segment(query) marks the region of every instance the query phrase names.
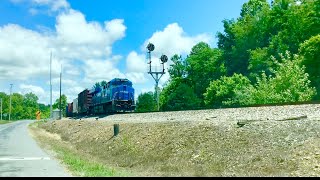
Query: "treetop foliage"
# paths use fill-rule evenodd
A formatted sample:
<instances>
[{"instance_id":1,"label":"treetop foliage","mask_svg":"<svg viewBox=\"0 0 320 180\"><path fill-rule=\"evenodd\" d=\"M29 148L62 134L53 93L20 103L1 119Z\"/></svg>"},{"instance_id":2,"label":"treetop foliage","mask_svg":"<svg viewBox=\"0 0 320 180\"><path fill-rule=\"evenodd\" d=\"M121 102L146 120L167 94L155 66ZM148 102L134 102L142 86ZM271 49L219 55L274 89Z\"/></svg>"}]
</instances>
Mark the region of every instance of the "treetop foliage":
<instances>
[{"instance_id":1,"label":"treetop foliage","mask_svg":"<svg viewBox=\"0 0 320 180\"><path fill-rule=\"evenodd\" d=\"M208 44L201 42L195 45L188 56L184 59L179 55L174 55L171 59L172 63L169 69L170 78L160 94L160 102L161 110L177 110L219 107L242 106L249 105L316 100L320 100L320 64L319 60L320 54L320 0L275 0L270 3L266 0L251 0L243 4L240 15L237 19L223 20L224 32L217 32L218 48L211 48Z\"/></svg>"},{"instance_id":2,"label":"treetop foliage","mask_svg":"<svg viewBox=\"0 0 320 180\"><path fill-rule=\"evenodd\" d=\"M50 105L46 105L38 103L39 98L34 94L31 92L24 95L22 95L18 93L13 93L11 96L11 114L10 119L13 120L23 120L32 119L30 120L36 119L36 112L39 111L41 112L41 117L42 119L49 118L50 116ZM4 121L9 119L9 115L10 107L9 109L10 103L10 96L3 92L0 92L0 99L2 99L2 107L3 117ZM58 108L59 106L59 99L57 99L55 105L54 103L53 108ZM62 110L64 110L66 106L66 103L63 104L62 105ZM66 102L66 96L62 95L63 99L65 99L65 102Z\"/></svg>"}]
</instances>

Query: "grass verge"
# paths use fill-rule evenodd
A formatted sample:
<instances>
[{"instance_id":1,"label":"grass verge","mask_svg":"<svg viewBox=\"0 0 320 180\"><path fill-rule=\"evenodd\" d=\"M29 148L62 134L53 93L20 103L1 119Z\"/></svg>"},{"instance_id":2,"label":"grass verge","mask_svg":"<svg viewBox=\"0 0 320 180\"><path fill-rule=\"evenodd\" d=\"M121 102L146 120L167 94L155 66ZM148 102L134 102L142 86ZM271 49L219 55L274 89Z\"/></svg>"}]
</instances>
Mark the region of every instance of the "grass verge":
<instances>
[{"instance_id":1,"label":"grass verge","mask_svg":"<svg viewBox=\"0 0 320 180\"><path fill-rule=\"evenodd\" d=\"M4 120L0 120L0 124L5 124L13 122L13 121Z\"/></svg>"},{"instance_id":2,"label":"grass verge","mask_svg":"<svg viewBox=\"0 0 320 180\"><path fill-rule=\"evenodd\" d=\"M74 176L87 177L118 177L129 176L129 173L122 171L117 170L114 168L110 168L101 163L98 162L93 158L86 154L83 154L75 149L66 142L62 141L61 140L58 135L49 134L44 130L39 128L40 125L46 123L46 121L38 121L29 125L29 130L33 138L37 140L38 144L50 154L51 154L61 162L66 168L69 173Z\"/></svg>"},{"instance_id":3,"label":"grass verge","mask_svg":"<svg viewBox=\"0 0 320 180\"><path fill-rule=\"evenodd\" d=\"M57 151L59 159L61 159L64 164L66 164L69 170L70 171L77 176L86 177L111 177L126 176L126 174L122 173L119 172L112 168L109 168L99 163L92 161L89 160L85 158L81 158L80 156L66 148L60 146L60 147L57 146L53 148L56 153Z\"/></svg>"}]
</instances>

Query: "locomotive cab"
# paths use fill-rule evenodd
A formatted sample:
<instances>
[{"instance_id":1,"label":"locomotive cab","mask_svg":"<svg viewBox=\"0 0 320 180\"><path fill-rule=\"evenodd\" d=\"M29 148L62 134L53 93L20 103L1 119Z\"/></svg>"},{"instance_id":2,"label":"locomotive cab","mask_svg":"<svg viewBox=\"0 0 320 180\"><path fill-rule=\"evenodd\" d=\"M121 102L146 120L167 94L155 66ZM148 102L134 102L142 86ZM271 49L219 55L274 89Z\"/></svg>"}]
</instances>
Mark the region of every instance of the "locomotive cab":
<instances>
[{"instance_id":1,"label":"locomotive cab","mask_svg":"<svg viewBox=\"0 0 320 180\"><path fill-rule=\"evenodd\" d=\"M110 81L110 87L112 96L113 106L113 110L119 112L123 111L124 112L130 111L134 111L135 107L134 96L134 90L132 86L132 82L127 79L117 79L117 78Z\"/></svg>"}]
</instances>

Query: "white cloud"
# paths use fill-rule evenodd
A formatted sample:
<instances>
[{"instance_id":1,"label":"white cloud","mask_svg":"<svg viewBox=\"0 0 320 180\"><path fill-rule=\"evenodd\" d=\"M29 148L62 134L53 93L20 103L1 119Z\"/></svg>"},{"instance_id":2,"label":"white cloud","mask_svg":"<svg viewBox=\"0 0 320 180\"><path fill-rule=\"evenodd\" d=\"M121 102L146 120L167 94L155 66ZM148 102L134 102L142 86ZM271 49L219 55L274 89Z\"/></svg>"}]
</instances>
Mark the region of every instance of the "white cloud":
<instances>
[{"instance_id":1,"label":"white cloud","mask_svg":"<svg viewBox=\"0 0 320 180\"><path fill-rule=\"evenodd\" d=\"M70 78L73 78L80 77L82 73L80 69L80 65L75 64L82 61L71 61L67 63L66 62L63 64L62 71L62 76Z\"/></svg>"},{"instance_id":2,"label":"white cloud","mask_svg":"<svg viewBox=\"0 0 320 180\"><path fill-rule=\"evenodd\" d=\"M29 12L31 15L35 15L39 13L39 10L38 10L34 8L30 8L29 11Z\"/></svg>"},{"instance_id":3,"label":"white cloud","mask_svg":"<svg viewBox=\"0 0 320 180\"><path fill-rule=\"evenodd\" d=\"M78 82L74 80L70 79L66 78L68 77L63 77L62 75L61 82L61 86L65 87L73 87L78 85ZM52 85L57 86L55 87L59 87L60 85L60 77L55 77L57 78L52 78Z\"/></svg>"},{"instance_id":4,"label":"white cloud","mask_svg":"<svg viewBox=\"0 0 320 180\"><path fill-rule=\"evenodd\" d=\"M77 98L79 93L83 91L85 88L78 86L72 86L68 88L65 88L63 91L63 92L67 97L67 102L72 103L70 102L74 102L72 101Z\"/></svg>"},{"instance_id":5,"label":"white cloud","mask_svg":"<svg viewBox=\"0 0 320 180\"><path fill-rule=\"evenodd\" d=\"M48 3L51 4L51 9L52 11L56 11L60 9L65 9L70 8L70 7L69 3L65 0L52 0ZM36 1L41 1L39 0L33 0Z\"/></svg>"},{"instance_id":6,"label":"white cloud","mask_svg":"<svg viewBox=\"0 0 320 180\"><path fill-rule=\"evenodd\" d=\"M65 44L76 45L97 44L97 45L101 44L105 44L104 43L107 37L101 25L96 22L87 22L83 14L79 12L74 10L70 10L69 12L61 14L57 17L57 22L56 29L59 40L63 41Z\"/></svg>"},{"instance_id":7,"label":"white cloud","mask_svg":"<svg viewBox=\"0 0 320 180\"><path fill-rule=\"evenodd\" d=\"M113 62L111 63L117 64L123 57L120 55L116 55L112 56L110 60Z\"/></svg>"},{"instance_id":8,"label":"white cloud","mask_svg":"<svg viewBox=\"0 0 320 180\"><path fill-rule=\"evenodd\" d=\"M48 13L57 12L62 10L66 10L70 9L70 4L65 0L11 0L11 2L18 4L18 3L22 4L23 3L28 5L29 7L30 5L29 12L33 15L35 15L43 11ZM44 7L49 9L47 10L44 11L43 9L40 9Z\"/></svg>"},{"instance_id":9,"label":"white cloud","mask_svg":"<svg viewBox=\"0 0 320 180\"><path fill-rule=\"evenodd\" d=\"M193 46L202 41L210 44L213 37L210 35L205 33L192 36L187 35L183 28L178 25L178 23L173 23L166 26L162 31L158 31L153 34L150 38L145 41L141 47L141 51L145 54L138 54L134 51L129 54L126 61L127 65L127 72L133 72L136 74L140 73L143 74L139 76L133 76L134 81L139 82L139 77L142 79L142 75L145 76L148 71L148 67L147 63L145 59L146 55L146 47L148 43L152 43L155 45L155 49L152 53L152 66L151 70L154 72L158 72L163 70L160 60L161 55L167 55L169 60L164 66L166 74L164 74L160 80L159 87L169 80L168 66L172 63L170 59L174 54L185 55L189 54ZM147 79L153 81L152 77ZM145 82L144 78L142 82Z\"/></svg>"},{"instance_id":10,"label":"white cloud","mask_svg":"<svg viewBox=\"0 0 320 180\"><path fill-rule=\"evenodd\" d=\"M0 61L1 65L0 70L1 75L0 78L3 79L11 78L16 79L25 79L36 76L41 75L47 72L48 55L49 49L48 49L50 38L42 35L34 31L29 30L17 25L11 24L0 27Z\"/></svg>"},{"instance_id":11,"label":"white cloud","mask_svg":"<svg viewBox=\"0 0 320 180\"><path fill-rule=\"evenodd\" d=\"M114 20L107 22L105 22L105 29L107 30L108 34L108 38L111 44L112 42L119 40L117 39L121 39L126 36L125 35L126 26L123 25L124 21L123 19L114 19Z\"/></svg>"},{"instance_id":12,"label":"white cloud","mask_svg":"<svg viewBox=\"0 0 320 180\"><path fill-rule=\"evenodd\" d=\"M31 92L35 94L42 95L46 94L45 93L45 92L42 87L31 85L21 84L20 87L20 89L24 91L23 95L24 94L26 94Z\"/></svg>"},{"instance_id":13,"label":"white cloud","mask_svg":"<svg viewBox=\"0 0 320 180\"><path fill-rule=\"evenodd\" d=\"M131 51L127 57L126 62L127 68L127 72L147 72L148 65L147 64L145 60L145 56L143 55L139 55L134 51Z\"/></svg>"},{"instance_id":14,"label":"white cloud","mask_svg":"<svg viewBox=\"0 0 320 180\"><path fill-rule=\"evenodd\" d=\"M122 73L121 73L119 69L115 68L114 64L109 60L86 60L85 62L84 71L86 75L84 81L86 84L90 84L92 86L95 84L93 83L104 81L102 80L108 81L112 80L114 78L123 78L126 76Z\"/></svg>"},{"instance_id":15,"label":"white cloud","mask_svg":"<svg viewBox=\"0 0 320 180\"><path fill-rule=\"evenodd\" d=\"M57 47L58 54L64 54L64 58L75 59L80 59L99 58L109 56L111 56L112 52L112 44L116 41L122 39L125 35L126 26L124 25L124 21L120 19L116 19L109 21L105 21L105 27L101 26L98 22L93 21L91 22L87 22L83 14L75 10L71 10L66 13L60 14L57 18L56 30L57 34L57 38L55 46Z\"/></svg>"},{"instance_id":16,"label":"white cloud","mask_svg":"<svg viewBox=\"0 0 320 180\"><path fill-rule=\"evenodd\" d=\"M146 82L147 80L145 73L129 72L131 73L126 73L126 77L135 84L141 84Z\"/></svg>"},{"instance_id":17,"label":"white cloud","mask_svg":"<svg viewBox=\"0 0 320 180\"><path fill-rule=\"evenodd\" d=\"M82 13L74 10L69 10L56 17L56 30L42 28L42 32L28 29L15 24L8 24L0 27L0 82L6 83L6 80L24 80L37 79L38 85L40 85L48 91L50 73L50 52L52 52L52 69L53 89L58 91L59 87L58 82L62 64L63 68L63 77L62 82L64 89L70 92L73 86L82 87L82 90L93 85L92 83L103 80L110 80L115 77L126 77L116 66L118 62L122 59L122 56L112 54L112 49L113 43L121 39L125 36L126 27L123 20L117 19L106 21L102 24L94 21L88 22ZM38 1L38 3L46 3L50 1ZM26 88L26 85L19 88ZM42 99L50 99L47 97Z\"/></svg>"},{"instance_id":18,"label":"white cloud","mask_svg":"<svg viewBox=\"0 0 320 180\"><path fill-rule=\"evenodd\" d=\"M202 41L208 43L212 42L212 38L213 37L208 34L201 34L194 36L189 36L184 32L183 28L178 25L178 23L174 23L167 25L167 27L162 31L158 31L153 34L152 37L145 41L142 47L141 48L144 52L146 51L146 47L149 42L153 43L155 46L155 51L153 52L156 56L160 56L158 58L163 54L167 55L170 59L174 54L189 54L193 46Z\"/></svg>"},{"instance_id":19,"label":"white cloud","mask_svg":"<svg viewBox=\"0 0 320 180\"><path fill-rule=\"evenodd\" d=\"M31 92L32 93L36 95L39 99L38 103L42 103L46 104L47 100L47 96L48 97L43 88L39 86L23 84L20 84L19 88L20 88L22 92L20 93L24 95Z\"/></svg>"},{"instance_id":20,"label":"white cloud","mask_svg":"<svg viewBox=\"0 0 320 180\"><path fill-rule=\"evenodd\" d=\"M32 0L32 4L33 3L36 5L42 5L49 6L52 11L57 11L61 9L66 9L70 7L69 3L65 0Z\"/></svg>"}]
</instances>

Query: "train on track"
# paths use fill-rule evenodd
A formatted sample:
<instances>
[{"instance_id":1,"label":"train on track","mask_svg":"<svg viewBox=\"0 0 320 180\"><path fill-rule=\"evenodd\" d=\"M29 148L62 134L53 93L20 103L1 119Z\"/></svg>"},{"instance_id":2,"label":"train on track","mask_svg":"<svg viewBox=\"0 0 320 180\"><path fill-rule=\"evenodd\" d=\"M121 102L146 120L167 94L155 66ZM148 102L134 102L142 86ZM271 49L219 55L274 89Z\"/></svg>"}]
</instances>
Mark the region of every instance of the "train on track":
<instances>
[{"instance_id":1,"label":"train on track","mask_svg":"<svg viewBox=\"0 0 320 180\"><path fill-rule=\"evenodd\" d=\"M135 91L130 80L123 78L115 78L100 87L95 87L90 90L86 89L79 93L77 98L73 100L73 102L68 104L66 108L66 113L67 117L86 116L101 114L115 113L122 112L133 112L135 109L135 102L134 95Z\"/></svg>"}]
</instances>

